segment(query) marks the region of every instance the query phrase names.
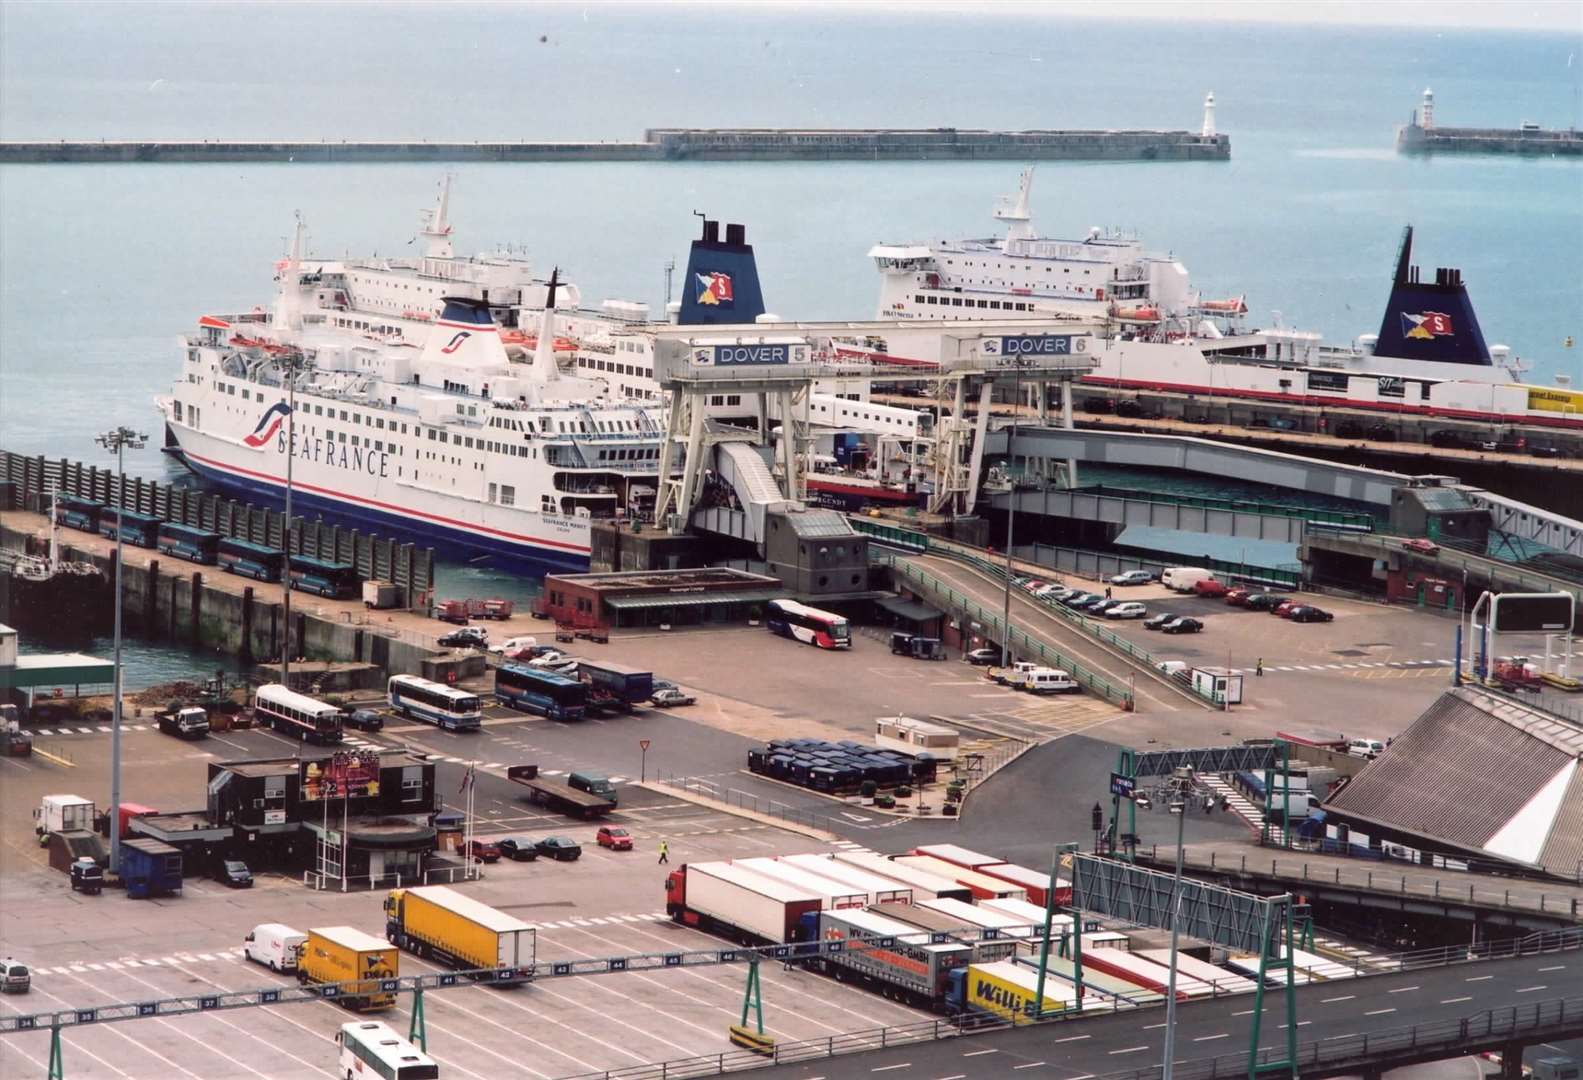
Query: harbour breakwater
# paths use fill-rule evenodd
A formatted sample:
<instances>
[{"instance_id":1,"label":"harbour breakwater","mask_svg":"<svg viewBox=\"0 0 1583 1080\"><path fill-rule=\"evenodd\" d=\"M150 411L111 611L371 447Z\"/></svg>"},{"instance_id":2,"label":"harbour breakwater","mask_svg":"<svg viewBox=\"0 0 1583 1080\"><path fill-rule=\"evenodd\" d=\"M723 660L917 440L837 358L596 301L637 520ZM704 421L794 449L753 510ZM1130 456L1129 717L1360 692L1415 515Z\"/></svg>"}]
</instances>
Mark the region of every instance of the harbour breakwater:
<instances>
[{"instance_id":1,"label":"harbour breakwater","mask_svg":"<svg viewBox=\"0 0 1583 1080\"><path fill-rule=\"evenodd\" d=\"M1397 146L1400 152L1412 154L1451 153L1493 153L1529 156L1583 156L1583 132L1576 130L1551 130L1528 126L1517 129L1426 127L1411 123L1399 128Z\"/></svg>"},{"instance_id":2,"label":"harbour breakwater","mask_svg":"<svg viewBox=\"0 0 1583 1080\"><path fill-rule=\"evenodd\" d=\"M258 162L323 163L631 161L924 160L1014 160L1221 161L1230 159L1230 137L1179 130L1052 130L996 131L977 129L729 129L661 128L647 130L642 141L507 142L383 141L104 140L0 141L0 163L235 163Z\"/></svg>"}]
</instances>

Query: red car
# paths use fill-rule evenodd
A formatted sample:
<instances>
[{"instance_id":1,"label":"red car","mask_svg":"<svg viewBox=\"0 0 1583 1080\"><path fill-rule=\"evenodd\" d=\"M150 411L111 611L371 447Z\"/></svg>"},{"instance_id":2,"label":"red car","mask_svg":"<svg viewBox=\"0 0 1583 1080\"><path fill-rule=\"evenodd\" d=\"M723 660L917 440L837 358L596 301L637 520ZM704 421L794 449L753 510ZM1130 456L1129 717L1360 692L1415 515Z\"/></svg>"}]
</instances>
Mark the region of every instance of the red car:
<instances>
[{"instance_id":1,"label":"red car","mask_svg":"<svg viewBox=\"0 0 1583 1080\"><path fill-rule=\"evenodd\" d=\"M501 858L501 851L497 844L473 839L465 848L466 855L477 861L481 861L485 863L495 863Z\"/></svg>"},{"instance_id":2,"label":"red car","mask_svg":"<svg viewBox=\"0 0 1583 1080\"><path fill-rule=\"evenodd\" d=\"M1227 585L1214 579L1210 578L1200 580L1194 584L1193 590L1195 595L1203 597L1224 597L1231 591Z\"/></svg>"},{"instance_id":3,"label":"red car","mask_svg":"<svg viewBox=\"0 0 1583 1080\"><path fill-rule=\"evenodd\" d=\"M1249 589L1238 588L1229 590L1225 595L1225 601L1228 605L1237 606L1244 606L1250 593Z\"/></svg>"},{"instance_id":4,"label":"red car","mask_svg":"<svg viewBox=\"0 0 1583 1080\"><path fill-rule=\"evenodd\" d=\"M1439 546L1427 539L1419 538L1404 540L1401 545L1405 549L1424 554L1436 554L1439 550Z\"/></svg>"},{"instance_id":5,"label":"red car","mask_svg":"<svg viewBox=\"0 0 1583 1080\"><path fill-rule=\"evenodd\" d=\"M615 850L633 850L633 838L628 831L621 827L604 826L599 829L596 836L596 841L599 846Z\"/></svg>"},{"instance_id":6,"label":"red car","mask_svg":"<svg viewBox=\"0 0 1583 1080\"><path fill-rule=\"evenodd\" d=\"M1284 618L1289 618L1296 607L1301 606L1297 601L1287 600L1270 609L1271 614Z\"/></svg>"}]
</instances>

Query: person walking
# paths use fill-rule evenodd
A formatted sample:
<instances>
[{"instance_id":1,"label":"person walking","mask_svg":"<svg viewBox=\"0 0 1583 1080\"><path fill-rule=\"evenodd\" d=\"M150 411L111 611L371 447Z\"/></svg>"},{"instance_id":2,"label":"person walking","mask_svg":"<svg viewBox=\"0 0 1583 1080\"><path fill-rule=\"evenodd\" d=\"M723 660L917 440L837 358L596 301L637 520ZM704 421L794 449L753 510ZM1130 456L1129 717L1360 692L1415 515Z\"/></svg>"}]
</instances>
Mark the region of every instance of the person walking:
<instances>
[{"instance_id":1,"label":"person walking","mask_svg":"<svg viewBox=\"0 0 1583 1080\"><path fill-rule=\"evenodd\" d=\"M1264 667L1262 657L1259 657L1256 663L1256 669L1255 673L1257 677L1262 677L1264 674Z\"/></svg>"},{"instance_id":2,"label":"person walking","mask_svg":"<svg viewBox=\"0 0 1583 1080\"><path fill-rule=\"evenodd\" d=\"M668 842L662 839L659 844L658 851L658 864L668 864Z\"/></svg>"}]
</instances>

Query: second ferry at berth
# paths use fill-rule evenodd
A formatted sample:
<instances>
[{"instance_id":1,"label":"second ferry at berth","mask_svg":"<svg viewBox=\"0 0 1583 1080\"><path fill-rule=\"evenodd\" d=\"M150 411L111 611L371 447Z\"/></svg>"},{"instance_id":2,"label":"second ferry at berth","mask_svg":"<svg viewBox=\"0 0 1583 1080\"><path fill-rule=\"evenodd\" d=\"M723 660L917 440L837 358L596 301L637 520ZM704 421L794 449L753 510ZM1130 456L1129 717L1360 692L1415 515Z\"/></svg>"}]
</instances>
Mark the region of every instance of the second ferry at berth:
<instances>
[{"instance_id":1,"label":"second ferry at berth","mask_svg":"<svg viewBox=\"0 0 1583 1080\"><path fill-rule=\"evenodd\" d=\"M1524 366L1506 345L1487 345L1459 269L1439 268L1429 282L1411 262L1413 230L1405 229L1380 330L1341 346L1327 345L1319 333L1285 328L1248 329L1246 296L1206 300L1190 286L1187 268L1171 256L1149 253L1136 238L1093 229L1082 239L1041 238L1033 228L1030 204L1033 170L1024 171L1017 196L1000 202L992 216L1008 226L1003 237L874 246L869 253L882 277L878 319L1103 318L1107 331L1095 354L1100 363L1080 384L1126 391L1158 391L1306 406L1332 406L1493 422L1583 428L1583 395L1562 375L1551 386L1523 383Z\"/></svg>"}]
</instances>

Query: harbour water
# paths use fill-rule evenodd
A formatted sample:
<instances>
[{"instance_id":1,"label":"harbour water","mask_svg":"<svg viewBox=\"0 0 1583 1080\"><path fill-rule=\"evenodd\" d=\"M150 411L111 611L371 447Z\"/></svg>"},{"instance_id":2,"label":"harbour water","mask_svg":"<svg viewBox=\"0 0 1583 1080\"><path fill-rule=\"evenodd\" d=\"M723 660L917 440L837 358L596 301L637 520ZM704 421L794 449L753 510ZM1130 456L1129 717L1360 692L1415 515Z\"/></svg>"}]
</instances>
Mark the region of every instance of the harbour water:
<instances>
[{"instance_id":1,"label":"harbour water","mask_svg":"<svg viewBox=\"0 0 1583 1080\"><path fill-rule=\"evenodd\" d=\"M1402 225L1415 223L1422 262L1462 267L1489 341L1509 343L1542 380L1566 373L1583 385L1583 318L1583 162L1396 155L1393 132L1430 83L1448 124L1574 123L1583 40L1575 35L1179 24L999 16L650 7L394 8L371 20L351 6L141 8L134 19L107 7L9 7L0 72L0 136L7 138L629 138L649 125L1062 127L1196 127L1204 92L1213 89L1235 152L1229 163L1050 163L1040 166L1033 205L1044 232L1077 236L1094 224L1135 229L1151 248L1177 253L1207 296L1247 294L1255 323L1317 328L1338 341L1376 331ZM440 175L437 165L5 165L0 177L0 440L8 449L99 461L92 435L118 422L149 431L152 447L127 459L133 474L171 478L150 399L167 388L176 366L175 337L205 311L241 311L266 302L294 209L304 212L317 251L403 254ZM665 260L682 257L696 227L692 210L748 225L771 310L789 318L872 318L879 284L866 250L877 241L992 232L988 208L1017 178L1006 162L468 164L454 167L453 218L461 251L513 244L580 283L586 301L623 296L661 307ZM530 589L482 566L445 568L441 591ZM225 64L209 68L154 41L229 41ZM71 59L96 56L92 78Z\"/></svg>"}]
</instances>

